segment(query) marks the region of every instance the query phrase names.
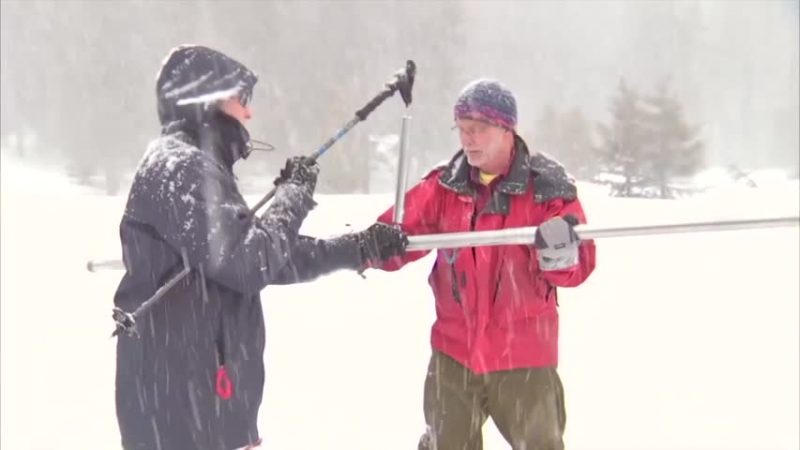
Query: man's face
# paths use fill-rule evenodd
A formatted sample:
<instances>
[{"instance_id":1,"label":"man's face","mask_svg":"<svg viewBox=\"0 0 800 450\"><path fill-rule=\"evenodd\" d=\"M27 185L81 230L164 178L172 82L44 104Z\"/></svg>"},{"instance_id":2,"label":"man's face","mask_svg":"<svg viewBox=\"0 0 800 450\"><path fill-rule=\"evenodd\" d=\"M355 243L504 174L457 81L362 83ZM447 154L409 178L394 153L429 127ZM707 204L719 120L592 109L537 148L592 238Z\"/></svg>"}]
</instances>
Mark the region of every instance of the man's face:
<instances>
[{"instance_id":1,"label":"man's face","mask_svg":"<svg viewBox=\"0 0 800 450\"><path fill-rule=\"evenodd\" d=\"M219 110L231 117L237 119L242 125L246 125L246 122L252 118L252 112L249 106L243 105L239 96L236 96L220 102L218 106Z\"/></svg>"},{"instance_id":2,"label":"man's face","mask_svg":"<svg viewBox=\"0 0 800 450\"><path fill-rule=\"evenodd\" d=\"M513 145L513 134L507 129L478 120L470 119L457 119L456 123L462 147L470 165L488 173L499 173L507 165Z\"/></svg>"}]
</instances>

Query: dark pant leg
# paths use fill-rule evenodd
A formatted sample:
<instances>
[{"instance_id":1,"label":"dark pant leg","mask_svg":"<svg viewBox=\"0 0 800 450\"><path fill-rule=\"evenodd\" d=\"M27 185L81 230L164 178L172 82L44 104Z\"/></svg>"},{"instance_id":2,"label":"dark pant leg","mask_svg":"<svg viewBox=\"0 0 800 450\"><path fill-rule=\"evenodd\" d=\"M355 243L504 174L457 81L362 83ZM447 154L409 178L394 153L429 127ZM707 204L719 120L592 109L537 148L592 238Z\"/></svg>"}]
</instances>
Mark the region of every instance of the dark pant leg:
<instances>
[{"instance_id":1,"label":"dark pant leg","mask_svg":"<svg viewBox=\"0 0 800 450\"><path fill-rule=\"evenodd\" d=\"M488 397L487 401L488 411L498 429L514 450L560 450L564 449L563 436L566 419L562 384L555 368L529 368L490 373L487 377L488 387Z\"/></svg>"},{"instance_id":2,"label":"dark pant leg","mask_svg":"<svg viewBox=\"0 0 800 450\"><path fill-rule=\"evenodd\" d=\"M481 429L486 419L486 402L482 379L448 356L434 351L430 361L424 388L424 411L427 428L419 443L418 450L483 450Z\"/></svg>"}]
</instances>

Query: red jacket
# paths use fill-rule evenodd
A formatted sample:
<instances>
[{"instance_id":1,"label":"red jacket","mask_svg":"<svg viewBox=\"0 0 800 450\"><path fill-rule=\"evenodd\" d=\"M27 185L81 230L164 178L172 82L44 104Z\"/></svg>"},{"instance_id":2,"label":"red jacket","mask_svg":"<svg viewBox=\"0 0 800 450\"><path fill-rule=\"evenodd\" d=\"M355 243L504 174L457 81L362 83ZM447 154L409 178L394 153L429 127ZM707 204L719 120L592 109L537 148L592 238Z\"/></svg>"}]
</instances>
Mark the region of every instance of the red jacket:
<instances>
[{"instance_id":1,"label":"red jacket","mask_svg":"<svg viewBox=\"0 0 800 450\"><path fill-rule=\"evenodd\" d=\"M595 265L595 247L593 241L583 241L580 246L579 263L571 269L545 272L540 270L534 248L526 245L486 246L439 250L428 280L435 298L437 318L432 328L431 343L433 348L450 356L477 373L481 373L518 368L556 366L558 350L558 320L556 287L578 286L589 276ZM552 217L572 214L585 224L584 212L577 198L575 185L559 164L540 154L530 156L523 140L517 136L513 160L507 174L497 179L487 188L474 183L471 169L461 151L449 163L432 171L406 194L403 229L410 235L468 231L494 230L515 227L535 226ZM391 271L426 255L428 251L415 251L384 263L378 268ZM391 224L393 212L390 208L377 220ZM481 213L476 213L476 205L484 204Z\"/></svg>"}]
</instances>

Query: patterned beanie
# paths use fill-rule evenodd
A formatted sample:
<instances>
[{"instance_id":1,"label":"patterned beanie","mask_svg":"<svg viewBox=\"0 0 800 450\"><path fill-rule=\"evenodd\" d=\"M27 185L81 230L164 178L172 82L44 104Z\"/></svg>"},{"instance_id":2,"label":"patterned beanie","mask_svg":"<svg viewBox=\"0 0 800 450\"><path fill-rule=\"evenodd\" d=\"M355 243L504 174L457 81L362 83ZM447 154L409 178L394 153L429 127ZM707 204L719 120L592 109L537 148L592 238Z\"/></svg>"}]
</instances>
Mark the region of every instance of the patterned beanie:
<instances>
[{"instance_id":1,"label":"patterned beanie","mask_svg":"<svg viewBox=\"0 0 800 450\"><path fill-rule=\"evenodd\" d=\"M515 99L512 93L497 81L488 79L478 79L466 85L459 96L454 108L455 119L468 119L481 120L511 130L515 129L517 122L517 108Z\"/></svg>"}]
</instances>

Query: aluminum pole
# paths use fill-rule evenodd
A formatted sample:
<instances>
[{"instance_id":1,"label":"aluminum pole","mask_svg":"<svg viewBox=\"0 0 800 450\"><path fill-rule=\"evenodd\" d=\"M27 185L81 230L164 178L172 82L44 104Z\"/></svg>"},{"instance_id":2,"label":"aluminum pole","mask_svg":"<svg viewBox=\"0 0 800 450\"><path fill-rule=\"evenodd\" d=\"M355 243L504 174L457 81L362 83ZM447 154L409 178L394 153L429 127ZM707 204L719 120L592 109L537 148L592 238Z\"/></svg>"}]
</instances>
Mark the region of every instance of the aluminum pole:
<instances>
[{"instance_id":1,"label":"aluminum pole","mask_svg":"<svg viewBox=\"0 0 800 450\"><path fill-rule=\"evenodd\" d=\"M407 184L408 168L408 141L410 116L404 115L402 119L401 133L399 146L399 150L397 180L395 200L394 216L393 220L395 224L401 224L403 220L404 215L405 193Z\"/></svg>"},{"instance_id":2,"label":"aluminum pole","mask_svg":"<svg viewBox=\"0 0 800 450\"><path fill-rule=\"evenodd\" d=\"M601 238L699 232L733 230L759 228L791 227L800 225L800 216L759 219L749 219L701 222L694 222L654 225L611 227L601 227L589 225L578 225L575 229L581 239L585 240ZM530 245L534 242L536 227L523 227L498 230L470 232L463 232L423 235L409 236L409 244L406 250L426 250L495 245L512 245L523 244Z\"/></svg>"},{"instance_id":3,"label":"aluminum pole","mask_svg":"<svg viewBox=\"0 0 800 450\"><path fill-rule=\"evenodd\" d=\"M784 227L795 227L800 225L800 216L787 216L785 217L680 223L653 225L606 227L587 225L577 225L576 231L581 239L589 239L682 233L702 232ZM448 233L410 236L407 251L440 249L494 245L529 245L534 242L536 227L521 227L497 230ZM110 260L106 261L90 261L86 266L91 271L106 269L115 270L124 268L121 260Z\"/></svg>"},{"instance_id":4,"label":"aluminum pole","mask_svg":"<svg viewBox=\"0 0 800 450\"><path fill-rule=\"evenodd\" d=\"M124 270L125 268L122 260L99 260L101 261L90 260L87 264L87 271L94 272L105 269L112 270Z\"/></svg>"}]
</instances>

